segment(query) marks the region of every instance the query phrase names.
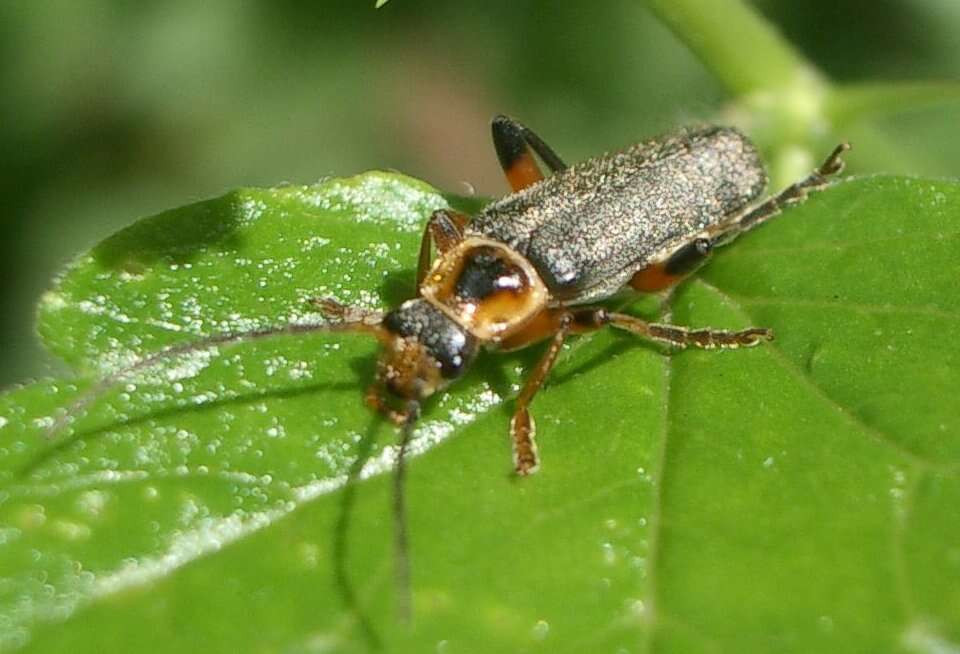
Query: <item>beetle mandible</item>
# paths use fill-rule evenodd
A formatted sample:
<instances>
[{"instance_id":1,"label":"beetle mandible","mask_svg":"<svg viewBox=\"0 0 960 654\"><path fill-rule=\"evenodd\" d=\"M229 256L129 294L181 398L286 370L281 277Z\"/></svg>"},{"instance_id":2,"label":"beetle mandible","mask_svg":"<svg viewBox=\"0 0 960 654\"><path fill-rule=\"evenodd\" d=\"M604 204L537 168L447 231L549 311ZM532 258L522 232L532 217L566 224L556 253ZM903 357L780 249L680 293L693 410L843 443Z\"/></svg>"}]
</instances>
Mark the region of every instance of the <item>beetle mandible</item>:
<instances>
[{"instance_id":1,"label":"beetle mandible","mask_svg":"<svg viewBox=\"0 0 960 654\"><path fill-rule=\"evenodd\" d=\"M510 425L515 471L522 476L535 472L539 464L530 404L552 368L566 338L610 326L677 347L725 348L750 347L773 337L766 327L729 331L652 323L596 304L626 288L648 293L669 289L702 265L716 248L806 198L810 191L823 188L844 166L841 156L850 145L842 142L812 174L765 201L756 203L768 181L757 151L747 137L734 128L706 125L681 129L614 153L592 158L570 167L533 131L503 114L492 120L492 135L498 157L513 193L487 206L475 218L444 208L431 214L422 238L417 269L417 296L386 313L346 306L327 298L312 301L331 322L315 325L296 324L242 333L219 335L167 348L101 381L68 410L51 431L55 431L98 394L127 375L171 356L214 346L277 335L319 331L357 331L373 335L383 345L375 381L366 394L367 403L404 429L399 462L422 402L464 374L481 348L506 351L549 340L546 351L527 379L518 397ZM554 173L545 178L534 154Z\"/></svg>"}]
</instances>

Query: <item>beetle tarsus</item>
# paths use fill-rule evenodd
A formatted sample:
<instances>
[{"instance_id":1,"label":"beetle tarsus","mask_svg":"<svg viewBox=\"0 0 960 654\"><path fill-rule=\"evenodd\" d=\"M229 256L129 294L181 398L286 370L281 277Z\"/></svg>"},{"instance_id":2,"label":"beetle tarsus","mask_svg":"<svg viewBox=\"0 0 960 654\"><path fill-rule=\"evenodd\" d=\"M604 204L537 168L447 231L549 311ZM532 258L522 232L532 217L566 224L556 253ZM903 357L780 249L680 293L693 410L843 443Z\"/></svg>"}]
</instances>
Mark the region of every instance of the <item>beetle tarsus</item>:
<instances>
[{"instance_id":1,"label":"beetle tarsus","mask_svg":"<svg viewBox=\"0 0 960 654\"><path fill-rule=\"evenodd\" d=\"M525 476L535 473L539 468L539 458L535 439L536 427L535 422L526 407L519 407L511 420L510 426L513 445L513 457L515 473L521 476Z\"/></svg>"}]
</instances>

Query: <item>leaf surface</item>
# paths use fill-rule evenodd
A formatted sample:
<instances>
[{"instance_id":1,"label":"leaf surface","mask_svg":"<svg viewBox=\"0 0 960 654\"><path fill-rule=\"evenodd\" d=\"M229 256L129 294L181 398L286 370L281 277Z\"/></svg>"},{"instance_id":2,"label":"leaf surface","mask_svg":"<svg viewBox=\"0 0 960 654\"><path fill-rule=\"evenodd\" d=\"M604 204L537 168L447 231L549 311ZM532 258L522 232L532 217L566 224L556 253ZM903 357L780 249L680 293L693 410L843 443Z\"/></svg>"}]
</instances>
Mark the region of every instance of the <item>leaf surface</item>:
<instances>
[{"instance_id":1,"label":"leaf surface","mask_svg":"<svg viewBox=\"0 0 960 654\"><path fill-rule=\"evenodd\" d=\"M41 380L0 399L0 650L49 651L207 651L363 652L379 641L386 651L649 651L666 652L951 651L960 644L960 370L957 288L960 187L949 182L877 177L840 183L725 249L665 305L666 317L680 325L774 328L777 341L745 352L669 352L613 331L572 339L536 403L542 471L522 481L512 476L507 431L513 398L538 349L484 357L462 382L429 404L417 431L407 484L415 622L411 630L394 620L389 479L395 433L367 411L361 396L375 369L375 344L351 335L284 336L177 357L123 381L52 443L42 437L54 416L96 378L165 346L211 334L319 319L306 300L321 294L369 307L393 306L411 294L417 246L425 216L448 201L425 185L395 174L373 173L310 187L247 189L141 221L79 258L41 302L39 325L45 344L79 372L78 380ZM344 488L357 452L369 454L360 483ZM630 310L652 317L659 304L649 297Z\"/></svg>"}]
</instances>

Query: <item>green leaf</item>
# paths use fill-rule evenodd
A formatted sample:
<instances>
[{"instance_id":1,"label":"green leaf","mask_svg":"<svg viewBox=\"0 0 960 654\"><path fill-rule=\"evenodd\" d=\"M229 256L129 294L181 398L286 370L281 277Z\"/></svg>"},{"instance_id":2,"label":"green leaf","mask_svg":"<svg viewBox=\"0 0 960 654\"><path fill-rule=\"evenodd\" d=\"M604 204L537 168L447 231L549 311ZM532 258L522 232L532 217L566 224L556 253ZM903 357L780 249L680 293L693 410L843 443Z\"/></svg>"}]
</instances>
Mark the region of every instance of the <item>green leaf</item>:
<instances>
[{"instance_id":1,"label":"green leaf","mask_svg":"<svg viewBox=\"0 0 960 654\"><path fill-rule=\"evenodd\" d=\"M460 384L430 403L417 430L407 483L415 620L410 629L395 620L389 471L395 432L365 410L361 392L373 375L375 346L357 335L279 337L178 358L127 380L97 403L56 443L42 439L53 416L96 377L165 346L205 334L315 319L305 299L322 294L368 306L392 306L410 294L417 243L425 216L448 201L424 185L398 175L374 173L314 186L242 191L138 222L77 260L41 304L40 329L46 344L85 376L76 381L48 380L9 393L0 400L0 651L204 651L363 652L378 640L386 651L601 651L754 652L953 651L960 641L960 367L957 278L960 187L948 182L878 177L840 183L729 246L672 298L668 315L677 324L774 328L776 342L746 351L669 353L620 333L602 332L572 340L534 407L543 469L527 480L512 477L507 427L518 383L539 352L485 356ZM345 492L343 483L357 453L369 449L363 480ZM655 300L633 308L649 316Z\"/></svg>"}]
</instances>

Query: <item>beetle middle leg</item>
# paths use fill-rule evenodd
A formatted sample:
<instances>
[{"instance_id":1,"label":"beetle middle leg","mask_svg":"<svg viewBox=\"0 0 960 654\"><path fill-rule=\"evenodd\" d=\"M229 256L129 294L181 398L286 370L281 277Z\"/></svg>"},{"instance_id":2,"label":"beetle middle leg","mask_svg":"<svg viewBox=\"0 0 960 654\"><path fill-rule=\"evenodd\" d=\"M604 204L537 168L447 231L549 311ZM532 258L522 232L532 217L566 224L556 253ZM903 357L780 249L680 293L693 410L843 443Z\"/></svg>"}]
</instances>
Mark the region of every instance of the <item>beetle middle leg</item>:
<instances>
[{"instance_id":1,"label":"beetle middle leg","mask_svg":"<svg viewBox=\"0 0 960 654\"><path fill-rule=\"evenodd\" d=\"M680 326L658 323L650 323L630 315L617 313L609 313L601 309L597 311L596 321L657 341L682 348L693 346L705 349L733 349L758 345L763 341L773 339L773 331L767 328L750 328L738 331L718 330L709 328L691 329Z\"/></svg>"},{"instance_id":2,"label":"beetle middle leg","mask_svg":"<svg viewBox=\"0 0 960 654\"><path fill-rule=\"evenodd\" d=\"M539 462L535 439L535 422L529 411L529 406L555 363L565 340L569 335L586 333L610 326L625 330L652 340L683 348L693 346L705 349L732 349L754 346L773 338L772 330L764 328L752 328L736 331L718 330L709 328L692 330L679 326L648 322L630 315L608 311L601 307L586 307L574 309L556 308L546 310L539 315L522 331L503 341L499 346L504 350L517 349L551 337L549 346L526 381L517 399L511 425L515 470L520 475L532 474L539 468Z\"/></svg>"},{"instance_id":3,"label":"beetle middle leg","mask_svg":"<svg viewBox=\"0 0 960 654\"><path fill-rule=\"evenodd\" d=\"M513 416L510 423L515 471L521 476L535 473L539 466L535 437L535 422L529 412L529 405L542 385L554 364L573 323L573 314L564 312L555 315L558 326L547 349L531 374L527 379L521 392L517 399Z\"/></svg>"},{"instance_id":4,"label":"beetle middle leg","mask_svg":"<svg viewBox=\"0 0 960 654\"><path fill-rule=\"evenodd\" d=\"M492 135L496 151L502 168L513 191L519 191L543 179L543 175L533 156L535 152L553 173L563 170L568 167L557 154L538 136L531 130L517 121L503 115L497 115L492 122Z\"/></svg>"}]
</instances>

